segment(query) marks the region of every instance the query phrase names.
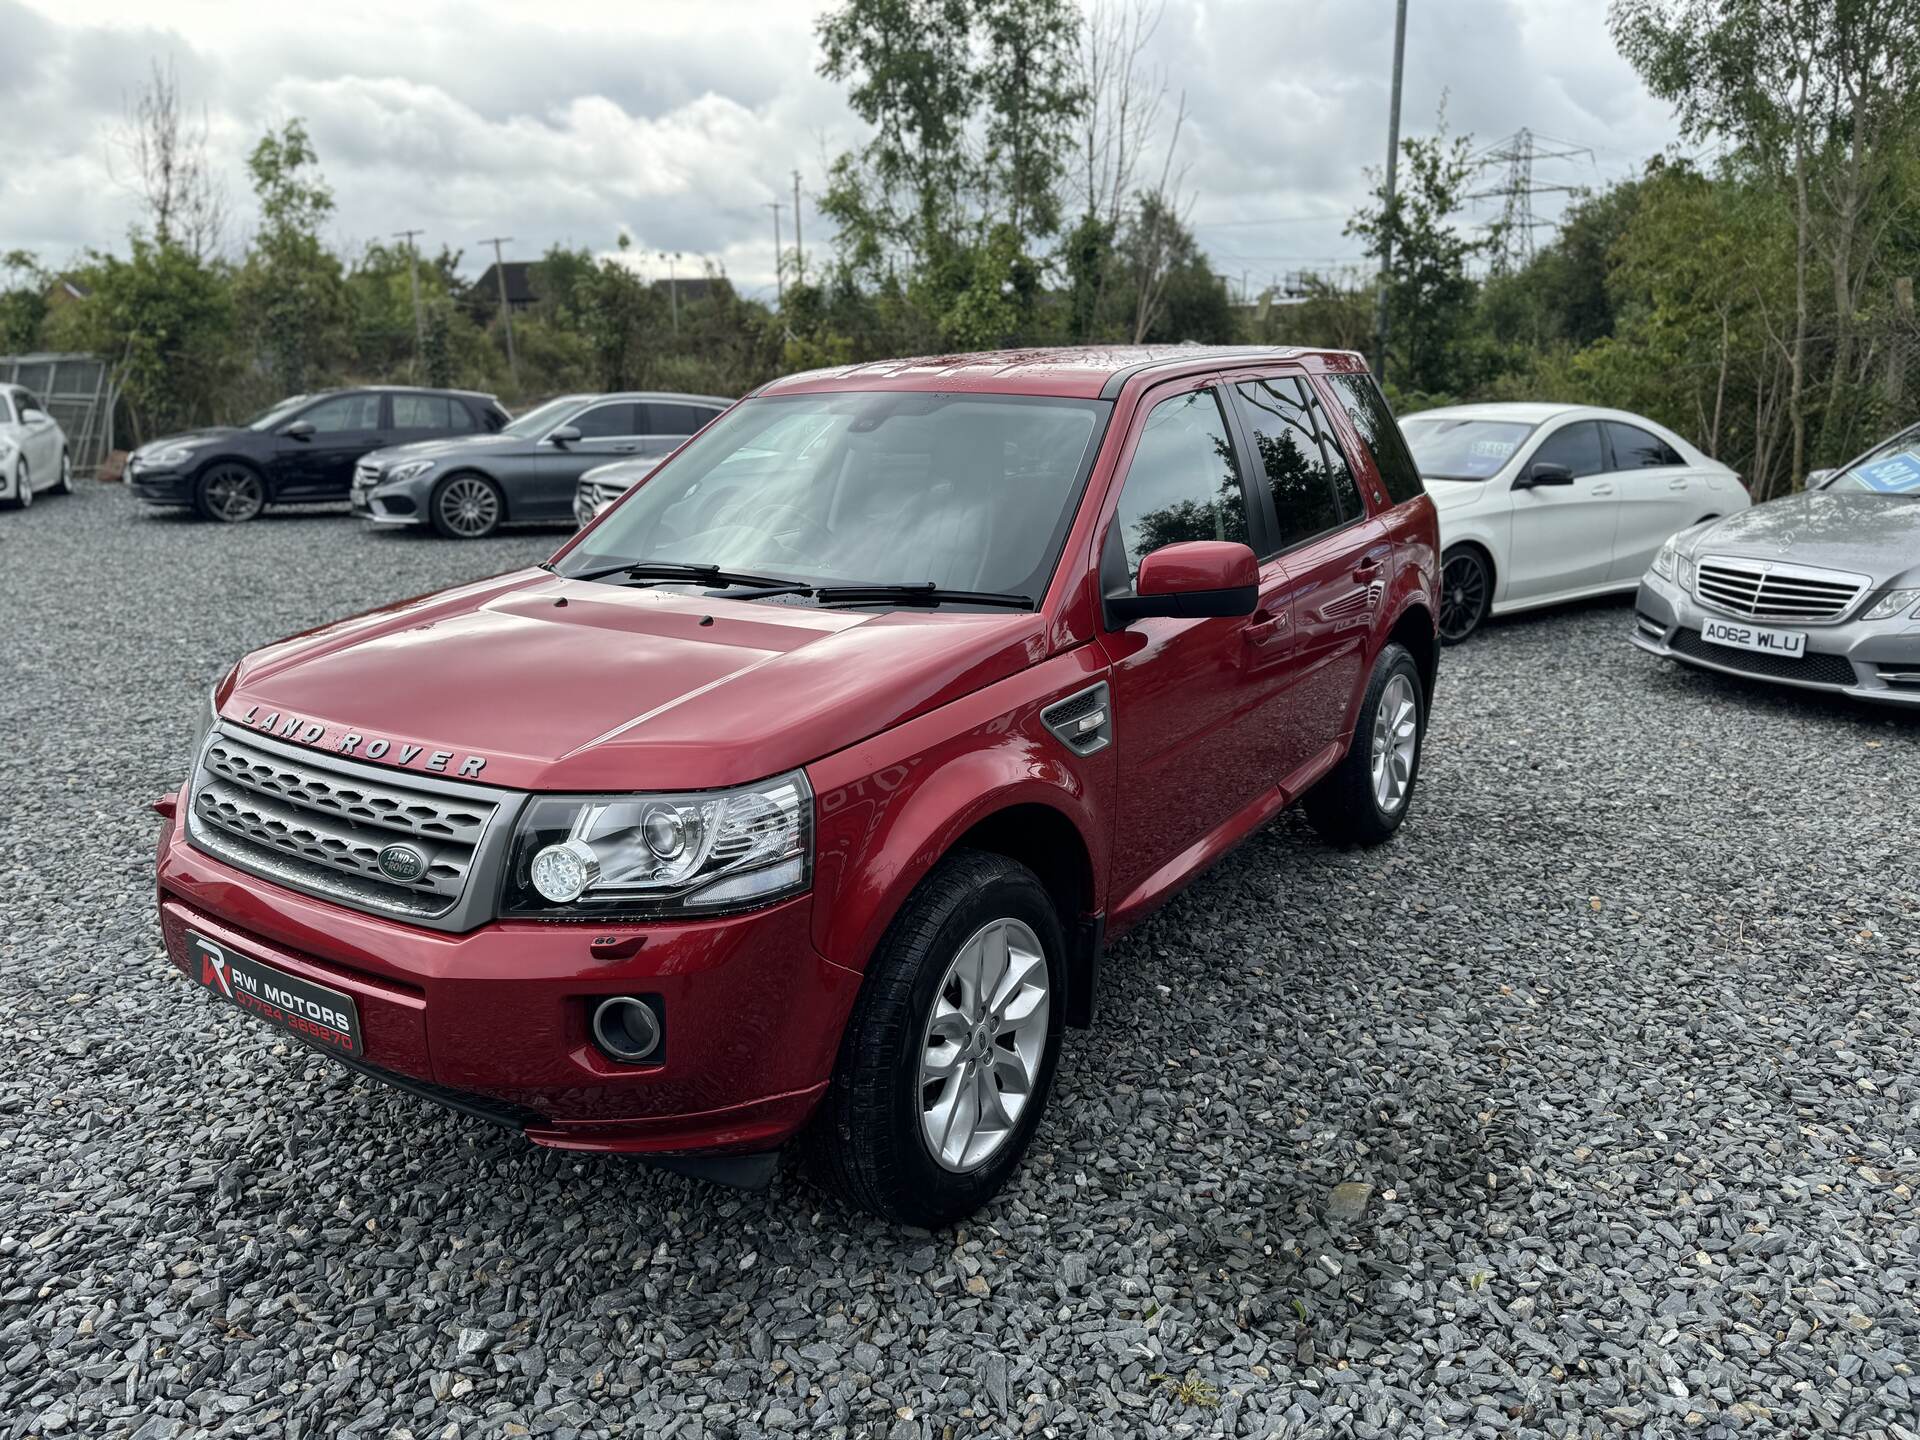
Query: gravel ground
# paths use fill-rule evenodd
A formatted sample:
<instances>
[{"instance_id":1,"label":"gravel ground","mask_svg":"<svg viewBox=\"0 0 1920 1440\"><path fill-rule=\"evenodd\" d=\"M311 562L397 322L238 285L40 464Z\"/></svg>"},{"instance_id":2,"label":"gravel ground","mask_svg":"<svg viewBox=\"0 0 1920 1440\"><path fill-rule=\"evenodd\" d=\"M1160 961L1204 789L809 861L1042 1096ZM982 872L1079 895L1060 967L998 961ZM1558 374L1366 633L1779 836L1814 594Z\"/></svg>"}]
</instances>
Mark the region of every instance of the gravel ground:
<instances>
[{"instance_id":1,"label":"gravel ground","mask_svg":"<svg viewBox=\"0 0 1920 1440\"><path fill-rule=\"evenodd\" d=\"M338 513L278 516L238 531L143 512L120 491L92 486L0 518L0 1235L0 1435L751 1436L806 1431L901 1440L1022 1431L1058 1437L1478 1434L1920 1435L1920 893L1911 802L1920 762L1916 721L1664 667L1628 647L1622 603L1503 624L1446 659L1422 787L1408 828L1381 853L1332 854L1289 816L1113 951L1101 1029L1070 1036L1054 1104L1017 1186L961 1230L905 1234L838 1210L790 1174L757 1196L713 1189L620 1161L559 1156L361 1080L202 997L164 963L151 910L152 798L178 781L198 696L241 650L344 613L541 557L554 532L465 546L368 532Z\"/></svg>"}]
</instances>

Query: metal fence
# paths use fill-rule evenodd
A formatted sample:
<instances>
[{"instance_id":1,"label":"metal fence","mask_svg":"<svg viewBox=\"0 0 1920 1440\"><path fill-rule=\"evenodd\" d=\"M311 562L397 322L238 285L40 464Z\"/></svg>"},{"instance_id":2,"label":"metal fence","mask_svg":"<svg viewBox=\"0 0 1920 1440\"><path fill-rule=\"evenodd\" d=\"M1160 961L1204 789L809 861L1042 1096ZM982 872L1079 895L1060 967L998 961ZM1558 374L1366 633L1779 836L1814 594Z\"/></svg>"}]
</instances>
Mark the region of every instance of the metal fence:
<instances>
[{"instance_id":1,"label":"metal fence","mask_svg":"<svg viewBox=\"0 0 1920 1440\"><path fill-rule=\"evenodd\" d=\"M67 437L74 473L92 476L114 447L113 418L115 393L106 362L86 354L43 353L0 357L0 380L22 385L44 403Z\"/></svg>"}]
</instances>

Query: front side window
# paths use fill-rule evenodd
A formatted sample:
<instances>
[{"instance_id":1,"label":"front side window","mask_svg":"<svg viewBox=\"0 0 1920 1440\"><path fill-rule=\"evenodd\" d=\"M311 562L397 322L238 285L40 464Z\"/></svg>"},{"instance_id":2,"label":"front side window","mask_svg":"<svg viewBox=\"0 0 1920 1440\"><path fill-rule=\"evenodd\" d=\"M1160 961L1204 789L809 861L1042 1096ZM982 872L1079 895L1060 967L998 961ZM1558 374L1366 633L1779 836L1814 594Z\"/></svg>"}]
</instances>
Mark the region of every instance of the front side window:
<instances>
[{"instance_id":1,"label":"front side window","mask_svg":"<svg viewBox=\"0 0 1920 1440\"><path fill-rule=\"evenodd\" d=\"M1639 427L1622 422L1608 421L1604 425L1612 448L1614 468L1620 470L1661 467L1675 467L1684 465L1685 461L1667 442Z\"/></svg>"},{"instance_id":2,"label":"front side window","mask_svg":"<svg viewBox=\"0 0 1920 1440\"><path fill-rule=\"evenodd\" d=\"M363 393L336 396L321 402L305 412L300 418L311 424L315 432L322 434L373 430L379 428L380 395Z\"/></svg>"},{"instance_id":3,"label":"front side window","mask_svg":"<svg viewBox=\"0 0 1920 1440\"><path fill-rule=\"evenodd\" d=\"M0 389L0 424L13 423L14 417L8 392Z\"/></svg>"},{"instance_id":4,"label":"front side window","mask_svg":"<svg viewBox=\"0 0 1920 1440\"><path fill-rule=\"evenodd\" d=\"M1162 401L1148 414L1125 478L1114 522L1124 554L1129 583L1137 577L1142 557L1163 546L1186 541L1217 540L1251 543L1242 483L1218 397L1211 389L1194 391Z\"/></svg>"},{"instance_id":5,"label":"front side window","mask_svg":"<svg viewBox=\"0 0 1920 1440\"><path fill-rule=\"evenodd\" d=\"M1309 390L1298 377L1280 377L1236 384L1235 391L1271 496L1278 529L1277 548L1284 549L1335 528L1365 512L1354 478Z\"/></svg>"},{"instance_id":6,"label":"front side window","mask_svg":"<svg viewBox=\"0 0 1920 1440\"><path fill-rule=\"evenodd\" d=\"M933 584L942 588L1023 595L1037 602L1050 580L1110 406L1106 402L984 394L860 391L765 397L744 402L707 427L615 508L563 564L567 573L584 573L623 561L702 565L814 584Z\"/></svg>"},{"instance_id":7,"label":"front side window","mask_svg":"<svg viewBox=\"0 0 1920 1440\"><path fill-rule=\"evenodd\" d=\"M644 433L641 427L642 418L638 413L641 407L632 402L616 402L588 408L572 419L571 424L578 429L582 439L628 438Z\"/></svg>"},{"instance_id":8,"label":"front side window","mask_svg":"<svg viewBox=\"0 0 1920 1440\"><path fill-rule=\"evenodd\" d=\"M1580 421L1563 427L1546 438L1532 456L1532 463L1548 463L1566 466L1576 479L1604 472L1606 468L1598 422Z\"/></svg>"},{"instance_id":9,"label":"front side window","mask_svg":"<svg viewBox=\"0 0 1920 1440\"><path fill-rule=\"evenodd\" d=\"M1424 494L1420 471L1383 396L1370 376L1350 373L1323 376L1368 449L1391 501L1396 505Z\"/></svg>"}]
</instances>

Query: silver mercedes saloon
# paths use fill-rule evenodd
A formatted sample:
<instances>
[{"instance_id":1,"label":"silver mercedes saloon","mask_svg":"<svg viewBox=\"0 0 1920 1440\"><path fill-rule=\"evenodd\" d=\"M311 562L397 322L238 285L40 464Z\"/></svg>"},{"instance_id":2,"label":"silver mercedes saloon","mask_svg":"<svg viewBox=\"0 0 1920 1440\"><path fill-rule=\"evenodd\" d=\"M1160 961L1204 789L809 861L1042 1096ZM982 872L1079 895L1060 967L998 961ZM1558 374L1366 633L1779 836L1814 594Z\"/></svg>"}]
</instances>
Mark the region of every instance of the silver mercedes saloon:
<instances>
[{"instance_id":1,"label":"silver mercedes saloon","mask_svg":"<svg viewBox=\"0 0 1920 1440\"><path fill-rule=\"evenodd\" d=\"M1905 429L1804 491L1681 531L1660 549L1637 592L1632 642L1648 652L1698 667L1892 704L1920 706L1920 424Z\"/></svg>"}]
</instances>

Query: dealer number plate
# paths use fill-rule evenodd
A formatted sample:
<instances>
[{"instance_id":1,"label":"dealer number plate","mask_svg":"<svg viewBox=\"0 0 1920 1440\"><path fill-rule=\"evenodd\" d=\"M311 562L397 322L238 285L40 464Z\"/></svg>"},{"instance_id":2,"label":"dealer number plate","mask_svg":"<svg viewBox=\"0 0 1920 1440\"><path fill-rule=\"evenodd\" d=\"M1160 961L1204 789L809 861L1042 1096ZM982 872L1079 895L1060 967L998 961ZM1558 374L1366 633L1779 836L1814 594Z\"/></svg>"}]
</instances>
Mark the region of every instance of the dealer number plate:
<instances>
[{"instance_id":1,"label":"dealer number plate","mask_svg":"<svg viewBox=\"0 0 1920 1440\"><path fill-rule=\"evenodd\" d=\"M1772 629L1719 620L1706 620L1701 627L1702 639L1713 644L1756 652L1797 658L1804 654L1807 636L1801 632Z\"/></svg>"},{"instance_id":2,"label":"dealer number plate","mask_svg":"<svg viewBox=\"0 0 1920 1440\"><path fill-rule=\"evenodd\" d=\"M187 936L190 975L206 989L263 1019L324 1048L357 1057L363 1053L360 1021L352 995L293 976L190 931Z\"/></svg>"}]
</instances>

